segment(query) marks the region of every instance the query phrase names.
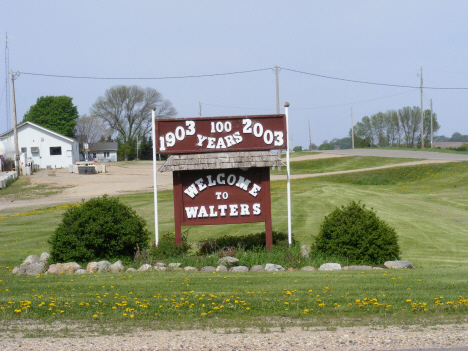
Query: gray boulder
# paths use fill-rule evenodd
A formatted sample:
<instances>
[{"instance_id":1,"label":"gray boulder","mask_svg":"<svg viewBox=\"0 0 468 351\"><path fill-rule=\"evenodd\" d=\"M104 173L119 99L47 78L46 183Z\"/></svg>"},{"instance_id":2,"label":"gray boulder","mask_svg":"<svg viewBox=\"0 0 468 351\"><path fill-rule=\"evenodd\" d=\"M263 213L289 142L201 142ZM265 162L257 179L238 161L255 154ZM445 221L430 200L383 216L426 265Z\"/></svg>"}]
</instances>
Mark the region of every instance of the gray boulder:
<instances>
[{"instance_id":1,"label":"gray boulder","mask_svg":"<svg viewBox=\"0 0 468 351\"><path fill-rule=\"evenodd\" d=\"M251 271L255 272L264 271L264 267L261 265L255 265L251 267L250 270Z\"/></svg>"},{"instance_id":2,"label":"gray boulder","mask_svg":"<svg viewBox=\"0 0 468 351\"><path fill-rule=\"evenodd\" d=\"M312 266L304 266L306 267L302 267L301 270L302 271L314 271L318 269Z\"/></svg>"},{"instance_id":3,"label":"gray boulder","mask_svg":"<svg viewBox=\"0 0 468 351\"><path fill-rule=\"evenodd\" d=\"M228 271L227 267L223 265L220 265L216 267L216 272L224 272Z\"/></svg>"},{"instance_id":4,"label":"gray boulder","mask_svg":"<svg viewBox=\"0 0 468 351\"><path fill-rule=\"evenodd\" d=\"M239 261L240 260L234 257L229 256L225 256L218 260L218 264L223 265L228 267L238 265Z\"/></svg>"},{"instance_id":5,"label":"gray boulder","mask_svg":"<svg viewBox=\"0 0 468 351\"><path fill-rule=\"evenodd\" d=\"M130 272L136 272L138 271L134 268L129 268L125 271L128 272L132 273Z\"/></svg>"},{"instance_id":6,"label":"gray boulder","mask_svg":"<svg viewBox=\"0 0 468 351\"><path fill-rule=\"evenodd\" d=\"M162 262L157 262L155 266L156 267L166 267L166 264Z\"/></svg>"},{"instance_id":7,"label":"gray boulder","mask_svg":"<svg viewBox=\"0 0 468 351\"><path fill-rule=\"evenodd\" d=\"M205 266L201 268L201 272L215 272L216 270L216 268L212 266Z\"/></svg>"},{"instance_id":8,"label":"gray boulder","mask_svg":"<svg viewBox=\"0 0 468 351\"><path fill-rule=\"evenodd\" d=\"M232 268L231 268L230 272L247 272L249 271L248 267L244 266L237 266Z\"/></svg>"},{"instance_id":9,"label":"gray boulder","mask_svg":"<svg viewBox=\"0 0 468 351\"><path fill-rule=\"evenodd\" d=\"M21 263L20 268L35 263L39 263L39 259L37 255L30 255Z\"/></svg>"},{"instance_id":10,"label":"gray boulder","mask_svg":"<svg viewBox=\"0 0 468 351\"><path fill-rule=\"evenodd\" d=\"M27 265L22 267L21 267L16 271L16 275L18 275L37 276L37 275L45 272L45 268L42 264L38 263L31 263Z\"/></svg>"},{"instance_id":11,"label":"gray boulder","mask_svg":"<svg viewBox=\"0 0 468 351\"><path fill-rule=\"evenodd\" d=\"M306 245L302 245L300 249L300 254L305 258L309 258L310 256L308 249Z\"/></svg>"},{"instance_id":12,"label":"gray boulder","mask_svg":"<svg viewBox=\"0 0 468 351\"><path fill-rule=\"evenodd\" d=\"M414 269L415 267L411 262L407 261L386 261L384 264L384 266L390 269L403 269L405 268L410 269Z\"/></svg>"},{"instance_id":13,"label":"gray boulder","mask_svg":"<svg viewBox=\"0 0 468 351\"><path fill-rule=\"evenodd\" d=\"M274 272L281 271L285 271L285 268L284 268L280 265L273 264L269 263L268 262L265 266L265 271Z\"/></svg>"},{"instance_id":14,"label":"gray boulder","mask_svg":"<svg viewBox=\"0 0 468 351\"><path fill-rule=\"evenodd\" d=\"M88 272L84 269L77 269L75 272L75 274L85 274Z\"/></svg>"},{"instance_id":15,"label":"gray boulder","mask_svg":"<svg viewBox=\"0 0 468 351\"><path fill-rule=\"evenodd\" d=\"M96 271L101 272L106 272L108 271L111 264L109 261L106 261L105 260L97 262L98 270Z\"/></svg>"},{"instance_id":16,"label":"gray boulder","mask_svg":"<svg viewBox=\"0 0 468 351\"><path fill-rule=\"evenodd\" d=\"M184 271L197 271L197 269L195 267L187 266L185 268L184 266Z\"/></svg>"},{"instance_id":17,"label":"gray boulder","mask_svg":"<svg viewBox=\"0 0 468 351\"><path fill-rule=\"evenodd\" d=\"M109 271L113 273L117 273L123 271L124 269L124 267L121 261L119 260L109 266Z\"/></svg>"},{"instance_id":18,"label":"gray boulder","mask_svg":"<svg viewBox=\"0 0 468 351\"><path fill-rule=\"evenodd\" d=\"M12 273L12 274L16 274L18 271L20 267L17 266L13 268Z\"/></svg>"},{"instance_id":19,"label":"gray boulder","mask_svg":"<svg viewBox=\"0 0 468 351\"><path fill-rule=\"evenodd\" d=\"M168 268L171 269L175 269L180 267L181 265L181 263L169 263Z\"/></svg>"},{"instance_id":20,"label":"gray boulder","mask_svg":"<svg viewBox=\"0 0 468 351\"><path fill-rule=\"evenodd\" d=\"M153 268L152 267L150 264L143 264L139 267L141 268L138 268L138 271L147 271Z\"/></svg>"},{"instance_id":21,"label":"gray boulder","mask_svg":"<svg viewBox=\"0 0 468 351\"><path fill-rule=\"evenodd\" d=\"M319 270L324 271L330 271L341 270L341 265L337 263L324 263L326 264L322 264L319 268Z\"/></svg>"},{"instance_id":22,"label":"gray boulder","mask_svg":"<svg viewBox=\"0 0 468 351\"><path fill-rule=\"evenodd\" d=\"M41 263L45 265L50 256L47 252L43 252L40 256L39 259L39 263Z\"/></svg>"},{"instance_id":23,"label":"gray boulder","mask_svg":"<svg viewBox=\"0 0 468 351\"><path fill-rule=\"evenodd\" d=\"M157 266L157 265L153 267L154 270L161 271L165 271L168 269L164 266Z\"/></svg>"},{"instance_id":24,"label":"gray boulder","mask_svg":"<svg viewBox=\"0 0 468 351\"><path fill-rule=\"evenodd\" d=\"M77 263L75 262L68 262L67 264L75 271L79 269L82 269L83 267Z\"/></svg>"}]
</instances>

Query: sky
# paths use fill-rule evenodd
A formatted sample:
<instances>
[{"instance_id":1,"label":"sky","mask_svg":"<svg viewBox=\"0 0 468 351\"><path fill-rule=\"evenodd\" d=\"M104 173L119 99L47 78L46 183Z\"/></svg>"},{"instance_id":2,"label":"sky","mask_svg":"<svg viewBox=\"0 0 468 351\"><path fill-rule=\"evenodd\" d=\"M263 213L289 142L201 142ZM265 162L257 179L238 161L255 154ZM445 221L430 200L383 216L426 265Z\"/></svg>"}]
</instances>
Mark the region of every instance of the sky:
<instances>
[{"instance_id":1,"label":"sky","mask_svg":"<svg viewBox=\"0 0 468 351\"><path fill-rule=\"evenodd\" d=\"M222 116L276 114L276 88L274 67L279 66L279 88L281 112L285 101L290 103L289 113L291 145L307 147L309 143L309 121L312 142L319 145L324 141L348 136L351 125L351 108L355 124L364 116L406 106L420 106L420 70L423 69L423 109L430 108L430 98L441 127L437 135L451 136L455 131L468 135L468 66L467 23L468 1L399 0L387 1L279 1L237 1L122 1L114 0L46 1L0 0L0 46L2 54L0 77L0 134L13 122L7 123L6 85L9 81L5 74L5 34L8 33L9 67L15 72L22 72L15 82L18 123L40 96L71 96L81 115L87 113L97 98L114 85L135 85L154 88L174 104L179 117L198 117L200 103L203 116ZM39 76L35 74L109 78L146 78L179 77L238 72L254 72L194 78L158 79L80 79ZM317 75L358 81L411 87L400 87L357 83L315 76ZM462 89L429 89L442 88L466 88Z\"/></svg>"}]
</instances>

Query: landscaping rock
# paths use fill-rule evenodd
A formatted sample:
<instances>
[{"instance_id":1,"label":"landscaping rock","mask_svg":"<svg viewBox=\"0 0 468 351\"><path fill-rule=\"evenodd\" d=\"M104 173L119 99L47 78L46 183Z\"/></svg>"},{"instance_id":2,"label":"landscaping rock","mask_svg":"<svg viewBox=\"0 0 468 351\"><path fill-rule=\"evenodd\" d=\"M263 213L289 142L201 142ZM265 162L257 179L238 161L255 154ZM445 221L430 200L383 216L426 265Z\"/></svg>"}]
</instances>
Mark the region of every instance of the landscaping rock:
<instances>
[{"instance_id":1,"label":"landscaping rock","mask_svg":"<svg viewBox=\"0 0 468 351\"><path fill-rule=\"evenodd\" d=\"M305 258L309 258L310 256L308 249L309 248L305 245L302 245L300 249L300 254Z\"/></svg>"},{"instance_id":2,"label":"landscaping rock","mask_svg":"<svg viewBox=\"0 0 468 351\"><path fill-rule=\"evenodd\" d=\"M83 267L77 263L75 262L68 262L67 264L75 271L79 269L82 269Z\"/></svg>"},{"instance_id":3,"label":"landscaping rock","mask_svg":"<svg viewBox=\"0 0 468 351\"><path fill-rule=\"evenodd\" d=\"M268 262L265 266L265 271L274 272L281 271L285 271L285 268L284 268L280 265L273 264L269 263Z\"/></svg>"},{"instance_id":4,"label":"landscaping rock","mask_svg":"<svg viewBox=\"0 0 468 351\"><path fill-rule=\"evenodd\" d=\"M244 266L237 266L232 268L231 268L230 272L247 272L249 271L248 267Z\"/></svg>"},{"instance_id":5,"label":"landscaping rock","mask_svg":"<svg viewBox=\"0 0 468 351\"><path fill-rule=\"evenodd\" d=\"M164 266L154 266L153 269L159 271L165 271L168 269Z\"/></svg>"},{"instance_id":6,"label":"landscaping rock","mask_svg":"<svg viewBox=\"0 0 468 351\"><path fill-rule=\"evenodd\" d=\"M147 271L153 268L152 267L150 264L142 264L138 270L139 271Z\"/></svg>"},{"instance_id":7,"label":"landscaping rock","mask_svg":"<svg viewBox=\"0 0 468 351\"><path fill-rule=\"evenodd\" d=\"M157 262L155 266L156 267L166 267L166 264L162 262Z\"/></svg>"},{"instance_id":8,"label":"landscaping rock","mask_svg":"<svg viewBox=\"0 0 468 351\"><path fill-rule=\"evenodd\" d=\"M97 262L89 262L87 266L86 267L86 272L91 273L97 272L98 268Z\"/></svg>"},{"instance_id":9,"label":"landscaping rock","mask_svg":"<svg viewBox=\"0 0 468 351\"><path fill-rule=\"evenodd\" d=\"M179 268L181 264L182 263L169 263L168 268L171 269Z\"/></svg>"},{"instance_id":10,"label":"landscaping rock","mask_svg":"<svg viewBox=\"0 0 468 351\"><path fill-rule=\"evenodd\" d=\"M182 270L187 271L197 271L197 269L195 267L187 266Z\"/></svg>"},{"instance_id":11,"label":"landscaping rock","mask_svg":"<svg viewBox=\"0 0 468 351\"><path fill-rule=\"evenodd\" d=\"M72 266L71 266L67 263L56 263L58 264L53 264L49 266L48 271L47 269L48 274L58 275L63 274L70 274L74 273L74 270Z\"/></svg>"},{"instance_id":12,"label":"landscaping rock","mask_svg":"<svg viewBox=\"0 0 468 351\"><path fill-rule=\"evenodd\" d=\"M288 272L292 272L296 270L292 267L289 267L287 270Z\"/></svg>"},{"instance_id":13,"label":"landscaping rock","mask_svg":"<svg viewBox=\"0 0 468 351\"><path fill-rule=\"evenodd\" d=\"M24 267L31 264L35 264L39 263L39 259L37 255L30 255L21 263L20 268Z\"/></svg>"},{"instance_id":14,"label":"landscaping rock","mask_svg":"<svg viewBox=\"0 0 468 351\"><path fill-rule=\"evenodd\" d=\"M228 271L227 267L223 265L218 265L220 266L216 267L216 271L219 272L224 272Z\"/></svg>"},{"instance_id":15,"label":"landscaping rock","mask_svg":"<svg viewBox=\"0 0 468 351\"><path fill-rule=\"evenodd\" d=\"M384 264L384 266L390 269L403 269L405 268L410 269L414 269L415 267L411 262L407 261L386 261Z\"/></svg>"},{"instance_id":16,"label":"landscaping rock","mask_svg":"<svg viewBox=\"0 0 468 351\"><path fill-rule=\"evenodd\" d=\"M45 271L45 267L42 264L38 263L30 263L27 265L19 268L16 273L18 275L37 276L37 275L42 273Z\"/></svg>"},{"instance_id":17,"label":"landscaping rock","mask_svg":"<svg viewBox=\"0 0 468 351\"><path fill-rule=\"evenodd\" d=\"M358 265L353 265L349 266L346 266L341 269L345 270L368 270L372 269L372 266Z\"/></svg>"},{"instance_id":18,"label":"landscaping rock","mask_svg":"<svg viewBox=\"0 0 468 351\"><path fill-rule=\"evenodd\" d=\"M12 273L12 274L16 274L20 267L17 267L17 266L13 268Z\"/></svg>"},{"instance_id":19,"label":"landscaping rock","mask_svg":"<svg viewBox=\"0 0 468 351\"><path fill-rule=\"evenodd\" d=\"M125 271L128 272L132 273L130 272L136 272L138 271L134 268L129 268Z\"/></svg>"},{"instance_id":20,"label":"landscaping rock","mask_svg":"<svg viewBox=\"0 0 468 351\"><path fill-rule=\"evenodd\" d=\"M117 273L123 271L124 269L124 267L121 261L119 260L109 266L109 271L113 273Z\"/></svg>"},{"instance_id":21,"label":"landscaping rock","mask_svg":"<svg viewBox=\"0 0 468 351\"><path fill-rule=\"evenodd\" d=\"M324 263L326 264L322 264L319 268L319 270L324 271L328 271L341 270L341 265L337 263Z\"/></svg>"},{"instance_id":22,"label":"landscaping rock","mask_svg":"<svg viewBox=\"0 0 468 351\"><path fill-rule=\"evenodd\" d=\"M318 269L312 266L304 266L306 267L302 267L301 270L302 271L314 271Z\"/></svg>"},{"instance_id":23,"label":"landscaping rock","mask_svg":"<svg viewBox=\"0 0 468 351\"><path fill-rule=\"evenodd\" d=\"M223 265L228 267L237 265L239 263L239 259L238 259L234 257L229 256L225 256L218 260L218 264Z\"/></svg>"},{"instance_id":24,"label":"landscaping rock","mask_svg":"<svg viewBox=\"0 0 468 351\"><path fill-rule=\"evenodd\" d=\"M75 272L75 274L84 274L88 272L84 269L77 269Z\"/></svg>"},{"instance_id":25,"label":"landscaping rock","mask_svg":"<svg viewBox=\"0 0 468 351\"><path fill-rule=\"evenodd\" d=\"M201 268L201 272L215 272L216 270L216 268L212 266L205 266Z\"/></svg>"},{"instance_id":26,"label":"landscaping rock","mask_svg":"<svg viewBox=\"0 0 468 351\"><path fill-rule=\"evenodd\" d=\"M96 271L101 272L107 272L111 264L109 261L106 261L105 260L97 262L98 270Z\"/></svg>"},{"instance_id":27,"label":"landscaping rock","mask_svg":"<svg viewBox=\"0 0 468 351\"><path fill-rule=\"evenodd\" d=\"M47 252L43 252L40 256L39 259L39 263L43 263L41 264L45 265L50 256Z\"/></svg>"},{"instance_id":28,"label":"landscaping rock","mask_svg":"<svg viewBox=\"0 0 468 351\"><path fill-rule=\"evenodd\" d=\"M257 272L262 271L264 271L264 267L261 265L255 265L251 267L250 270L251 271Z\"/></svg>"}]
</instances>

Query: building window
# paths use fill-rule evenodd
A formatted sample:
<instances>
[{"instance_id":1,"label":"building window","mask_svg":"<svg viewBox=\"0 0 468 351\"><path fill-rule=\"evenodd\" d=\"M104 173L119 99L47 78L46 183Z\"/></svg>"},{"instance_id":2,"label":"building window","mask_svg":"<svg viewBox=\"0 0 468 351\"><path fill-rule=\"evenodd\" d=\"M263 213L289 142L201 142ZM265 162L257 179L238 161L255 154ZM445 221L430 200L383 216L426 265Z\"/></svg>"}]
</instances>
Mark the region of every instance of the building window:
<instances>
[{"instance_id":1,"label":"building window","mask_svg":"<svg viewBox=\"0 0 468 351\"><path fill-rule=\"evenodd\" d=\"M60 155L62 154L62 150L61 147L50 147L50 153L51 157L53 155Z\"/></svg>"},{"instance_id":2,"label":"building window","mask_svg":"<svg viewBox=\"0 0 468 351\"><path fill-rule=\"evenodd\" d=\"M96 153L93 153L93 159L96 159Z\"/></svg>"},{"instance_id":3,"label":"building window","mask_svg":"<svg viewBox=\"0 0 468 351\"><path fill-rule=\"evenodd\" d=\"M110 156L109 157L109 152L104 152L104 158L109 158Z\"/></svg>"}]
</instances>

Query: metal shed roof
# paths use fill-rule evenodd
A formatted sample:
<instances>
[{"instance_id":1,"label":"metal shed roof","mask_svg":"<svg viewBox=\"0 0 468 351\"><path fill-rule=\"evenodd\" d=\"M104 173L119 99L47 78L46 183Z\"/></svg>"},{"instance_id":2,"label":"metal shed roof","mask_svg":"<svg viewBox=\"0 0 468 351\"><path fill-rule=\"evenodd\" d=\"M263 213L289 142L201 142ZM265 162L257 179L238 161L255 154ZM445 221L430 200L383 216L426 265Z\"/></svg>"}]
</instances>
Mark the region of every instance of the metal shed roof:
<instances>
[{"instance_id":1,"label":"metal shed roof","mask_svg":"<svg viewBox=\"0 0 468 351\"><path fill-rule=\"evenodd\" d=\"M277 156L270 151L251 151L247 152L210 153L171 155L159 170L160 172L194 170L217 169L243 168L260 167L269 167L276 166L280 167L286 165Z\"/></svg>"}]
</instances>

